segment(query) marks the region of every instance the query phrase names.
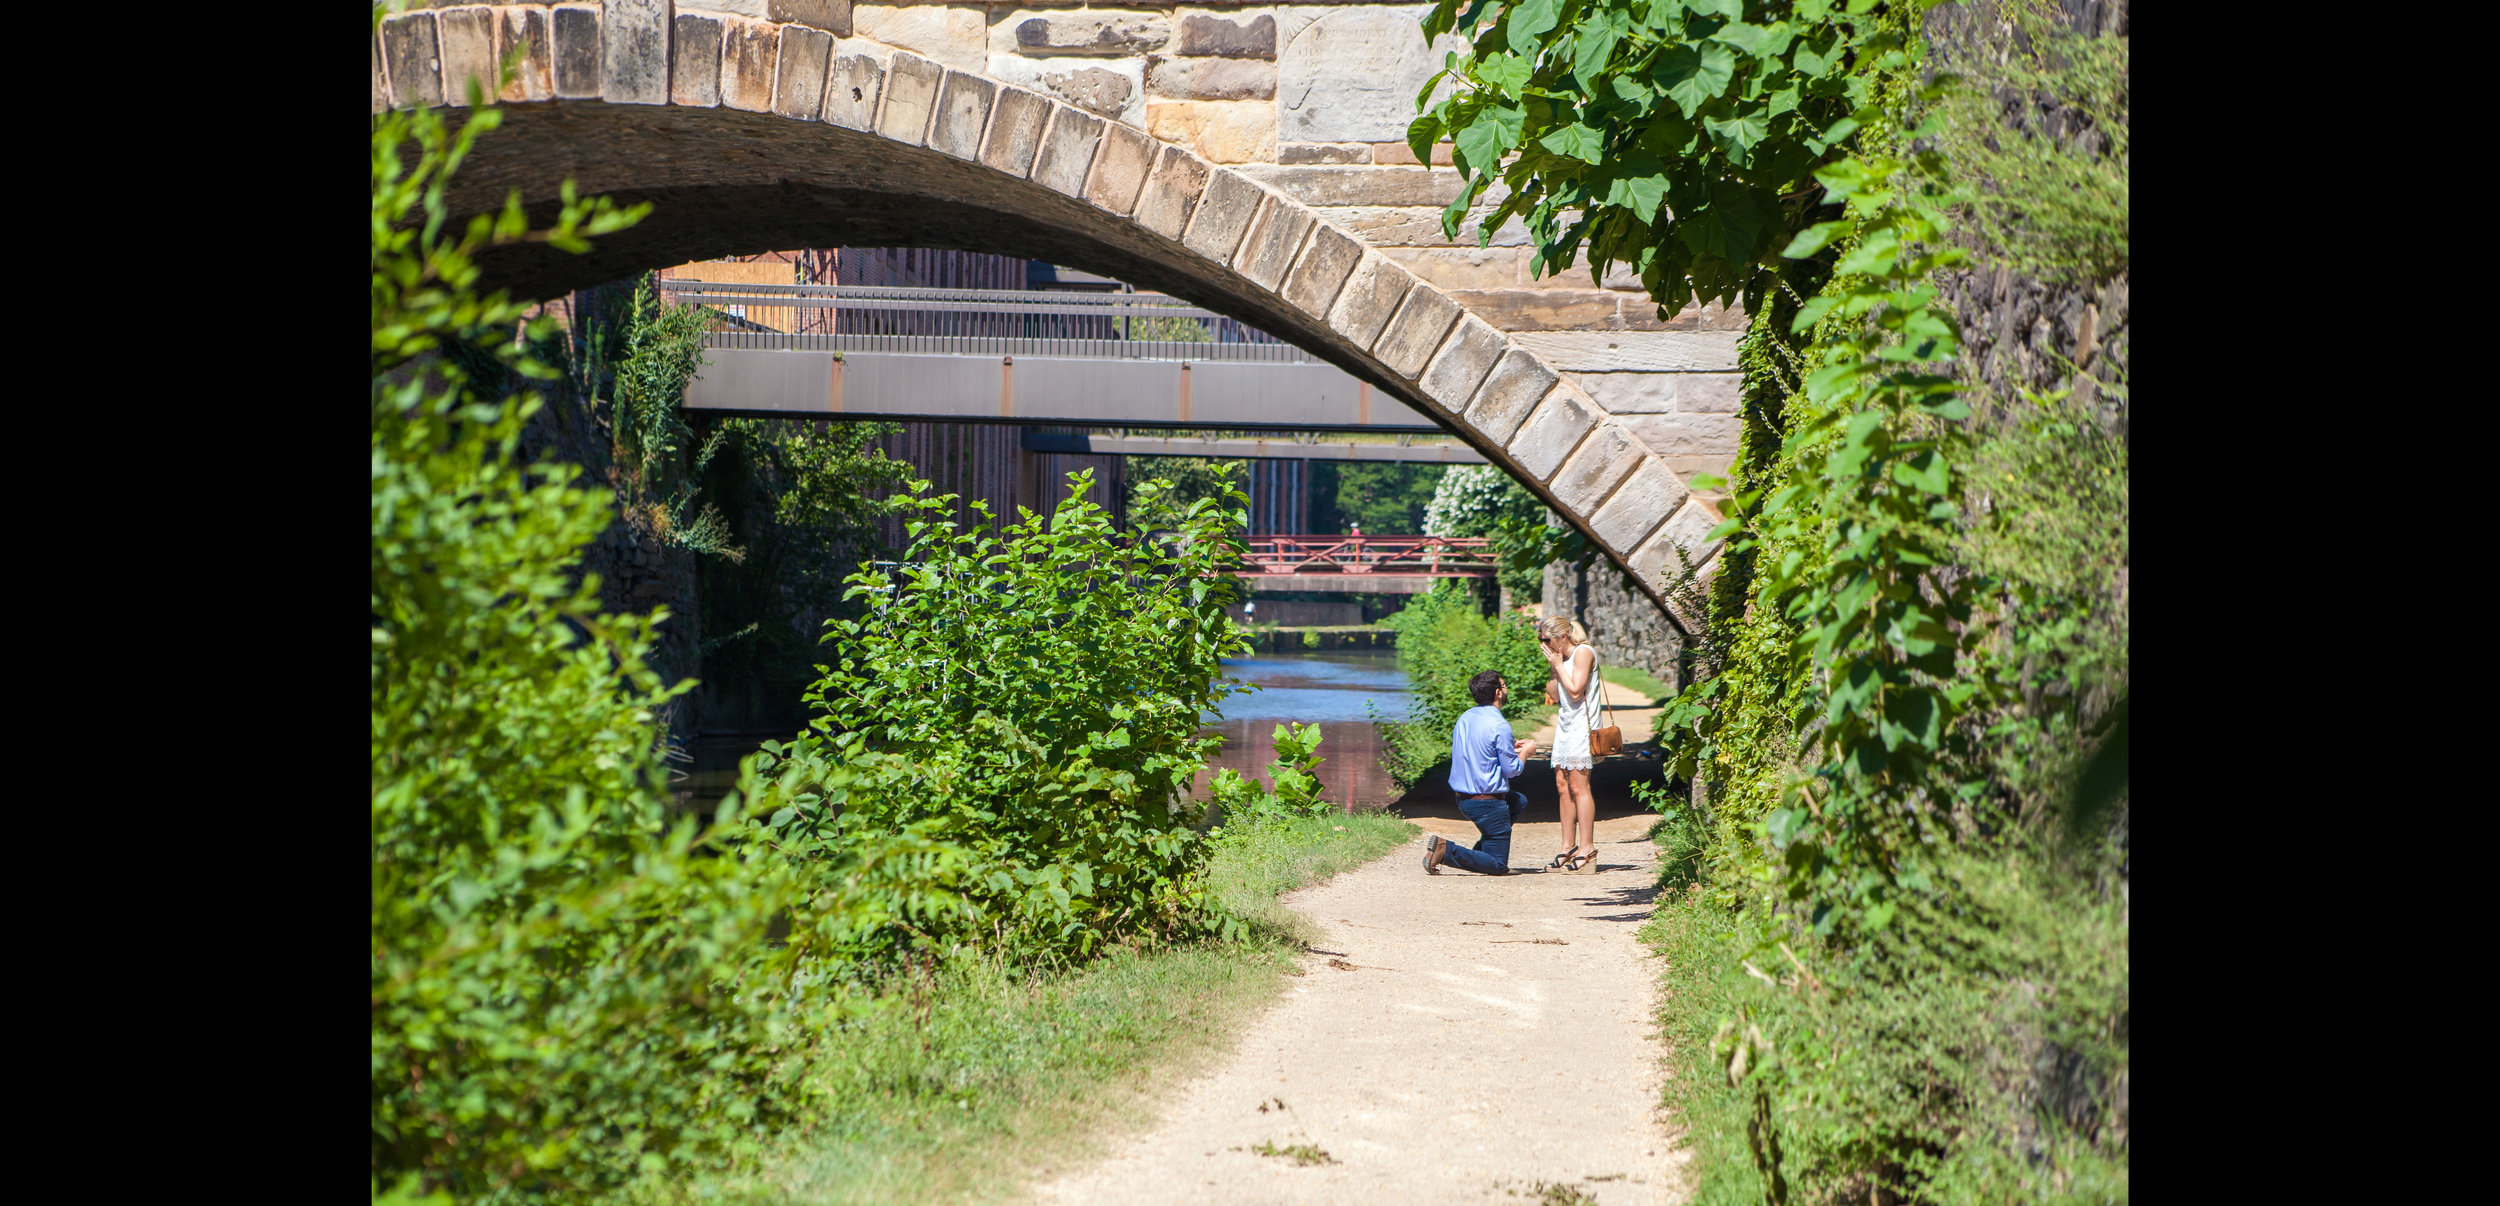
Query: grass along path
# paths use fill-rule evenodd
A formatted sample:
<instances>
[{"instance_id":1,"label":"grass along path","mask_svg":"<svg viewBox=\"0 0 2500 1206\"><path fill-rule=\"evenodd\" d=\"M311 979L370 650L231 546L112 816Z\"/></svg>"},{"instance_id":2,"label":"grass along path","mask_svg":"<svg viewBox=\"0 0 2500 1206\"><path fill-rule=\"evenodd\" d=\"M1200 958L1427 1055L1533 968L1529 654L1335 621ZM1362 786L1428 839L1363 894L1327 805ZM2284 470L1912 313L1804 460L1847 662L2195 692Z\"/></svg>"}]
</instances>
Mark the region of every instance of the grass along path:
<instances>
[{"instance_id":1,"label":"grass along path","mask_svg":"<svg viewBox=\"0 0 2500 1206\"><path fill-rule=\"evenodd\" d=\"M1651 912L1656 857L1646 835L1656 818L1640 815L1599 822L1601 858L1595 875L1536 872L1559 847L1557 824L1519 826L1507 878L1420 870L1421 838L1361 869L1283 898L1316 928L1316 948L1296 960L1301 977L1279 1005L1250 1023L1230 1058L1171 1098L1153 1129L1121 1144L1108 1160L1037 1187L1044 1202L1129 1206L1192 1204L1594 1203L1629 1206L1685 1200L1685 1159L1661 1121L1662 1050L1653 1040L1658 966L1635 935ZM1476 832L1465 822L1426 818L1420 827L1472 841Z\"/></svg>"},{"instance_id":2,"label":"grass along path","mask_svg":"<svg viewBox=\"0 0 2500 1206\"><path fill-rule=\"evenodd\" d=\"M639 1186L628 1200L646 1203L906 1204L992 1201L1013 1195L1021 1184L1081 1161L1144 1120L1169 1085L1210 1064L1288 981L1308 925L1276 904L1277 893L1357 867L1412 838L1414 826L1391 815L1375 813L1281 823L1221 851L1210 867L1210 888L1254 923L1251 941L1113 954L1072 971L1024 976L992 963L965 961L887 997L885 1009L817 1059L833 1104L805 1133L788 1135L734 1175L695 1183Z\"/></svg>"}]
</instances>

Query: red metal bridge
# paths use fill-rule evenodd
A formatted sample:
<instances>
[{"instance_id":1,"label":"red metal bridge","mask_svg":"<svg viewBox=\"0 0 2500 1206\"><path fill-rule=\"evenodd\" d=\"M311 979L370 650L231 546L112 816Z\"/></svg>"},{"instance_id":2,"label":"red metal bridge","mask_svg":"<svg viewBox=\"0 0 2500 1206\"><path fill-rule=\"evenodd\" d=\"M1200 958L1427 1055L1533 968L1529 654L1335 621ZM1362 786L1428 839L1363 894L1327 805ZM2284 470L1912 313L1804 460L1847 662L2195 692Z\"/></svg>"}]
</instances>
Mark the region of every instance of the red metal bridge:
<instances>
[{"instance_id":1,"label":"red metal bridge","mask_svg":"<svg viewBox=\"0 0 2500 1206\"><path fill-rule=\"evenodd\" d=\"M1493 577L1499 561L1486 539L1404 535L1255 535L1246 536L1248 550L1238 574L1250 580L1254 589L1268 591L1307 590L1379 593L1420 593L1429 589L1432 579Z\"/></svg>"}]
</instances>

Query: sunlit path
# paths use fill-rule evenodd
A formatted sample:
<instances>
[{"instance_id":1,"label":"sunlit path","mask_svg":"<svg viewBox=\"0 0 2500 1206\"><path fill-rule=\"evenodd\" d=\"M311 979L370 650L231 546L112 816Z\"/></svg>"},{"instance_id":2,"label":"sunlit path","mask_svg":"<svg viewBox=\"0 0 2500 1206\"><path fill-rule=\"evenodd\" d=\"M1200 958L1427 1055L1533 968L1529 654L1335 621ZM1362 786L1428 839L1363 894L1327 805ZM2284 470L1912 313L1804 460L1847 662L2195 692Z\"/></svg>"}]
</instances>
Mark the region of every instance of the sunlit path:
<instances>
[{"instance_id":1,"label":"sunlit path","mask_svg":"<svg viewBox=\"0 0 2500 1206\"><path fill-rule=\"evenodd\" d=\"M1564 1184L1607 1206L1683 1201L1682 1156L1657 1112L1663 1051L1650 1037L1657 967L1634 935L1649 914L1656 855L1643 835L1655 818L1635 816L1599 822L1600 870L1594 874L1535 873L1559 848L1556 824L1520 825L1507 879L1450 871L1428 878L1419 867L1423 839L1354 873L1286 898L1323 933L1284 1000L1246 1031L1234 1056L1217 1072L1175 1090L1157 1125L1089 1169L1037 1187L1041 1201L1075 1203L1438 1203L1534 1200L1541 1185ZM1417 824L1458 841L1476 838L1466 822L1426 818Z\"/></svg>"}]
</instances>

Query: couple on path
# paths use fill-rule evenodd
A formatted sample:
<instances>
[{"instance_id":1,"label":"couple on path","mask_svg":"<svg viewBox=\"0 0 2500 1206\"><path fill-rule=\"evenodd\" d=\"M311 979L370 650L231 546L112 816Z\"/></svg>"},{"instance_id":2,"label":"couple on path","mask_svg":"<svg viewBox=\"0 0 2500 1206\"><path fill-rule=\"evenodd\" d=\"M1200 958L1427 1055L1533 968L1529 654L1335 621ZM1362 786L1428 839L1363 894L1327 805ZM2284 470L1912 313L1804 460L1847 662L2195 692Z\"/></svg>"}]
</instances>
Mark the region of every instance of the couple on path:
<instances>
[{"instance_id":1,"label":"couple on path","mask_svg":"<svg viewBox=\"0 0 2500 1206\"><path fill-rule=\"evenodd\" d=\"M1508 686L1499 673L1488 669L1470 679L1469 694L1478 706L1463 713L1454 726L1449 781L1460 811L1479 829L1481 837L1473 848L1453 845L1437 834L1427 839L1424 870L1437 875L1443 864L1489 876L1506 874L1512 827L1527 806L1524 794L1510 787L1536 749L1533 740L1516 740L1500 709L1508 697ZM1559 702L1553 757L1565 849L1548 866L1573 872L1593 867L1598 851L1594 838L1595 806L1589 782L1593 760L1589 735L1599 724L1603 696L1594 651L1574 621L1552 616L1537 624L1540 649L1553 671L1553 691Z\"/></svg>"}]
</instances>

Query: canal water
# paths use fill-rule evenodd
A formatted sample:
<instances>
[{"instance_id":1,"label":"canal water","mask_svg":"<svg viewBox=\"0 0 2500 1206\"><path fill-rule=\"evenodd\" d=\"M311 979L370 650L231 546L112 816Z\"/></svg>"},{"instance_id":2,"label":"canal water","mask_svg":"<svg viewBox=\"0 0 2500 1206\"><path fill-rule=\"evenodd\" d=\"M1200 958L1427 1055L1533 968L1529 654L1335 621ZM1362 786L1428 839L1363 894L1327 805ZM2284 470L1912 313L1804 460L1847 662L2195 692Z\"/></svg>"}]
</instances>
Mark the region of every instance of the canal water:
<instances>
[{"instance_id":1,"label":"canal water","mask_svg":"<svg viewBox=\"0 0 2500 1206\"><path fill-rule=\"evenodd\" d=\"M1222 748L1199 778L1193 794L1203 799L1207 780L1218 770L1229 768L1265 783L1267 764L1275 759L1273 732L1280 723L1317 724L1322 732L1317 772L1329 800L1374 807L1396 800L1400 793L1377 761L1378 738L1371 715L1402 719L1410 703L1409 685L1392 649L1273 653L1225 661L1229 674L1258 690L1225 698L1206 716L1207 730L1225 739Z\"/></svg>"}]
</instances>

